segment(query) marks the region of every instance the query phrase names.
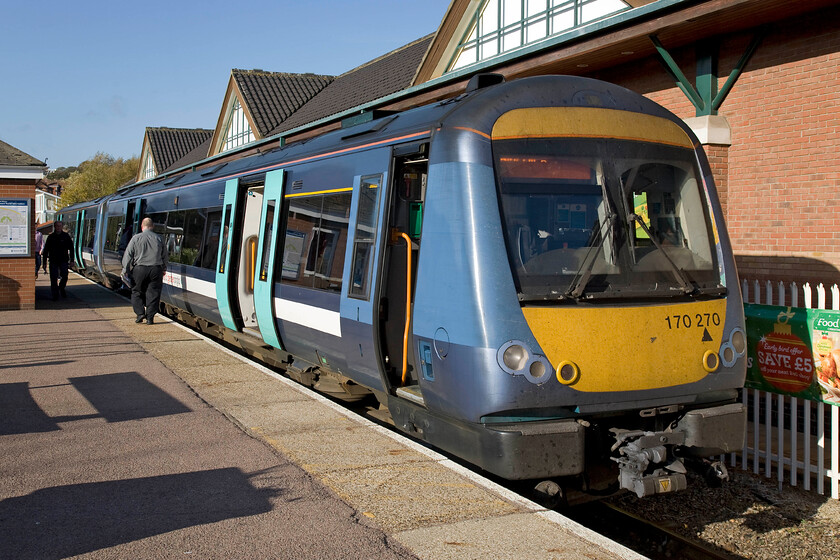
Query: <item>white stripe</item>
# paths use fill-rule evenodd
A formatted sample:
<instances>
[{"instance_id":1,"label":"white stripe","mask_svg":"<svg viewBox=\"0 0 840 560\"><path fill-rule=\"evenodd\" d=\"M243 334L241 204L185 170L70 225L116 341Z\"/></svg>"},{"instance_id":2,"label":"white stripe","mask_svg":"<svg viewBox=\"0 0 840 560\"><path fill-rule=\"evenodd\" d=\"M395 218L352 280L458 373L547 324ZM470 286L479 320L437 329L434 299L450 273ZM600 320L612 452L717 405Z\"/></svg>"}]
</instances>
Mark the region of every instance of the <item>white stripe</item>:
<instances>
[{"instance_id":1,"label":"white stripe","mask_svg":"<svg viewBox=\"0 0 840 560\"><path fill-rule=\"evenodd\" d=\"M289 300L274 297L275 316L280 319L336 336L341 338L340 313ZM216 296L216 289L214 283L171 272L164 274L163 282L177 289L202 295L215 300Z\"/></svg>"},{"instance_id":2,"label":"white stripe","mask_svg":"<svg viewBox=\"0 0 840 560\"><path fill-rule=\"evenodd\" d=\"M341 333L340 316L339 312L331 311L322 308L279 298L274 299L275 314L279 319L287 321L335 336L341 337Z\"/></svg>"},{"instance_id":3,"label":"white stripe","mask_svg":"<svg viewBox=\"0 0 840 560\"><path fill-rule=\"evenodd\" d=\"M202 280L184 275L168 272L164 274L163 283L167 284L176 288L201 295L216 300L216 292L215 283Z\"/></svg>"}]
</instances>

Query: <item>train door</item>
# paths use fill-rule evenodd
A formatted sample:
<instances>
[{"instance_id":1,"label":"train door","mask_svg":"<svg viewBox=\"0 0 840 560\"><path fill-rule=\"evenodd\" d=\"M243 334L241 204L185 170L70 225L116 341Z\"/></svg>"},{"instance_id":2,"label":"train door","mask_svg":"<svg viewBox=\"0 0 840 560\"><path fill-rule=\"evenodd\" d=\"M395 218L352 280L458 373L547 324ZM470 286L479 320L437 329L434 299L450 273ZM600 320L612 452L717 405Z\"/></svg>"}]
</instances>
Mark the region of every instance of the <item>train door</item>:
<instances>
[{"instance_id":1,"label":"train door","mask_svg":"<svg viewBox=\"0 0 840 560\"><path fill-rule=\"evenodd\" d=\"M82 243L81 243L84 224L85 210L76 211L75 220L73 223L73 230L68 232L71 236L74 242L74 253L73 257L78 271L82 271L84 268L84 263L81 252L82 248Z\"/></svg>"},{"instance_id":2,"label":"train door","mask_svg":"<svg viewBox=\"0 0 840 560\"><path fill-rule=\"evenodd\" d=\"M378 302L380 351L390 385L397 388L397 394L419 403L423 402L412 344L411 323L417 259L421 238L422 219L428 163L425 144L394 149L394 154L391 195L387 227L388 237L382 273L382 283Z\"/></svg>"},{"instance_id":3,"label":"train door","mask_svg":"<svg viewBox=\"0 0 840 560\"><path fill-rule=\"evenodd\" d=\"M266 176L259 232L259 239L257 249L257 276L254 282L253 295L257 321L261 335L264 341L279 349L284 349L278 334L275 313L274 296L275 274L275 260L277 251L279 226L281 214L284 180L284 170L270 171Z\"/></svg>"},{"instance_id":4,"label":"train door","mask_svg":"<svg viewBox=\"0 0 840 560\"><path fill-rule=\"evenodd\" d=\"M264 193L263 182L240 186L240 179L232 179L226 182L222 222L224 226L221 239L216 278L216 292L219 309L224 325L231 330L257 333L259 328L255 306L254 293L257 250Z\"/></svg>"},{"instance_id":5,"label":"train door","mask_svg":"<svg viewBox=\"0 0 840 560\"><path fill-rule=\"evenodd\" d=\"M142 217L138 217L140 208L137 200L131 200L127 202L123 226L119 238L117 249L121 259L131 238L139 229L138 225Z\"/></svg>"}]
</instances>

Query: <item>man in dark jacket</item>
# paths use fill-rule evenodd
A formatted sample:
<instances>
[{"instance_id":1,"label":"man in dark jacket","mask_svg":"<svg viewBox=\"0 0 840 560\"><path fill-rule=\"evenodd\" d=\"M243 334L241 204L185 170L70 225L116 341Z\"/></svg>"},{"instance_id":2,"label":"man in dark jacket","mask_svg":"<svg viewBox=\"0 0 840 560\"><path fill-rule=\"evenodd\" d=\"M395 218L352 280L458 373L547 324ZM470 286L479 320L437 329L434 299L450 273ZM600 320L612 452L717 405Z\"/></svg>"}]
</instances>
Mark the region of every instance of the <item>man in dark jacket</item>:
<instances>
[{"instance_id":1,"label":"man in dark jacket","mask_svg":"<svg viewBox=\"0 0 840 560\"><path fill-rule=\"evenodd\" d=\"M59 294L63 297L67 297L65 288L68 280L68 269L69 261L74 252L74 245L71 237L67 233L63 231L63 223L57 220L54 224L54 231L47 238L42 251L42 255L45 265L48 261L50 277L52 297L53 301L58 299Z\"/></svg>"},{"instance_id":2,"label":"man in dark jacket","mask_svg":"<svg viewBox=\"0 0 840 560\"><path fill-rule=\"evenodd\" d=\"M154 316L158 311L161 294L163 279L168 263L168 252L162 237L153 231L154 224L151 218L145 217L141 224L141 233L132 237L125 251L122 262L124 275L131 273L133 278L132 295L132 304L136 317L136 323L141 323L145 317L148 325L154 324Z\"/></svg>"}]
</instances>

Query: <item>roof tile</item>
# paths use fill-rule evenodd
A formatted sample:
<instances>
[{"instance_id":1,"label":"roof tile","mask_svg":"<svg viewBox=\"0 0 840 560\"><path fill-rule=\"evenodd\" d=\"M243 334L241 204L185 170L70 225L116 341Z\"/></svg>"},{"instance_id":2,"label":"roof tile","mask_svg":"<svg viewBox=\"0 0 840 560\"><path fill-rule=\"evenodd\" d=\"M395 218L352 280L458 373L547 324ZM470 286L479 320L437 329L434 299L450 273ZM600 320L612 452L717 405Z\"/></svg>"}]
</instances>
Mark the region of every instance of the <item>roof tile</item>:
<instances>
[{"instance_id":1,"label":"roof tile","mask_svg":"<svg viewBox=\"0 0 840 560\"><path fill-rule=\"evenodd\" d=\"M332 82L335 77L311 74L297 74L234 69L232 75L254 120L260 136L265 137L275 128Z\"/></svg>"},{"instance_id":2,"label":"roof tile","mask_svg":"<svg viewBox=\"0 0 840 560\"><path fill-rule=\"evenodd\" d=\"M21 166L31 166L46 167L45 163L6 143L0 140L0 165Z\"/></svg>"},{"instance_id":3,"label":"roof tile","mask_svg":"<svg viewBox=\"0 0 840 560\"><path fill-rule=\"evenodd\" d=\"M353 107L391 94L409 87L414 76L431 42L433 35L428 35L339 76L293 114L263 136L267 136L280 133L338 113Z\"/></svg>"},{"instance_id":4,"label":"roof tile","mask_svg":"<svg viewBox=\"0 0 840 560\"><path fill-rule=\"evenodd\" d=\"M159 174L172 168L173 164L183 158L197 147L210 139L213 134L213 130L203 129L191 129L160 127L147 127L146 131L152 156Z\"/></svg>"}]
</instances>

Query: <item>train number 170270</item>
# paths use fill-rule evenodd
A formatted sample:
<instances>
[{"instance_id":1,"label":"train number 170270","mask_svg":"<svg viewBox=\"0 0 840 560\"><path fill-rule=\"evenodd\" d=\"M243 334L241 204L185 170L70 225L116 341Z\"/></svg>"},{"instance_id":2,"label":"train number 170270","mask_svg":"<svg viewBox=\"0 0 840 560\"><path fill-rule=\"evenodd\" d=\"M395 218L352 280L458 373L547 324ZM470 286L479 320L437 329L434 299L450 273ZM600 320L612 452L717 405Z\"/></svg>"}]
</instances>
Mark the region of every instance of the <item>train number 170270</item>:
<instances>
[{"instance_id":1,"label":"train number 170270","mask_svg":"<svg viewBox=\"0 0 840 560\"><path fill-rule=\"evenodd\" d=\"M680 315L671 315L664 317L669 329L686 329L694 327L699 328L705 328L711 326L719 326L721 321L719 313L697 313L693 315L686 314Z\"/></svg>"}]
</instances>

